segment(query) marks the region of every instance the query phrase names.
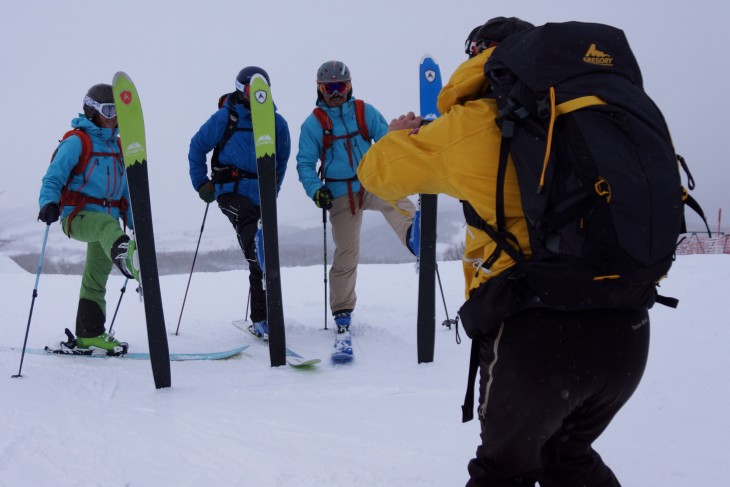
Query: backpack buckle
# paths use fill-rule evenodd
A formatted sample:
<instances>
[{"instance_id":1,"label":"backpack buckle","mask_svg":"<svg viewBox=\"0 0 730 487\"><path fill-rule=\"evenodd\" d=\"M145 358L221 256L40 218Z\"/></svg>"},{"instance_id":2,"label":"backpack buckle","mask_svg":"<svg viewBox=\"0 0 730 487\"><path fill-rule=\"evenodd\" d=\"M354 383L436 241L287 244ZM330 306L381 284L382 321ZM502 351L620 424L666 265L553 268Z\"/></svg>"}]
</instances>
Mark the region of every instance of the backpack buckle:
<instances>
[{"instance_id":1,"label":"backpack buckle","mask_svg":"<svg viewBox=\"0 0 730 487\"><path fill-rule=\"evenodd\" d=\"M548 95L536 101L536 115L540 118L546 118L550 116L551 109L550 108L550 101Z\"/></svg>"},{"instance_id":2,"label":"backpack buckle","mask_svg":"<svg viewBox=\"0 0 730 487\"><path fill-rule=\"evenodd\" d=\"M601 197L605 198L606 203L610 203L611 197L611 190L609 182L605 178L600 177L598 181L594 185L595 192Z\"/></svg>"}]
</instances>

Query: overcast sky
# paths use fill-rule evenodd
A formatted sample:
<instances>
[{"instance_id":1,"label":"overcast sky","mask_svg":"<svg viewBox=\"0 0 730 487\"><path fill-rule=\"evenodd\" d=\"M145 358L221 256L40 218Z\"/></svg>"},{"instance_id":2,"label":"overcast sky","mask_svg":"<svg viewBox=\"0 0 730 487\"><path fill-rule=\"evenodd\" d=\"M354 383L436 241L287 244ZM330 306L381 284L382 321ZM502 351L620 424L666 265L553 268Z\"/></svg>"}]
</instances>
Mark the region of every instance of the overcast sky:
<instances>
[{"instance_id":1,"label":"overcast sky","mask_svg":"<svg viewBox=\"0 0 730 487\"><path fill-rule=\"evenodd\" d=\"M279 206L279 224L309 227L321 225L321 213L305 195L295 171L299 127L314 106L316 69L323 62L336 57L351 68L355 96L374 104L388 119L418 107L417 65L425 52L434 55L440 63L444 81L464 59L463 41L473 27L496 15L516 15L537 24L553 21L581 20L613 24L625 31L644 74L645 88L664 112L678 151L686 157L698 185L694 194L704 207L714 231L719 207L725 206L725 229L730 225L730 179L725 142L730 136L727 119L730 108L730 75L724 52L730 40L725 20L730 9L725 2L704 0L689 2L674 0L660 4L630 0L574 0L494 2L462 0L447 8L444 0L364 0L352 6L350 2L268 0L256 4L244 1L133 1L111 2L33 0L24 2L3 2L0 8L0 46L2 69L0 151L4 176L0 181L0 229L9 212L19 211L34 221L41 179L57 141L80 110L86 89L97 82L110 82L116 70L126 71L138 85L146 120L152 204L156 224L167 232L197 232L205 207L189 183L187 153L190 138L215 110L219 94L233 90L236 73L246 65L261 65L271 74L273 99L290 126L293 148ZM219 214L210 225L230 225Z\"/></svg>"}]
</instances>

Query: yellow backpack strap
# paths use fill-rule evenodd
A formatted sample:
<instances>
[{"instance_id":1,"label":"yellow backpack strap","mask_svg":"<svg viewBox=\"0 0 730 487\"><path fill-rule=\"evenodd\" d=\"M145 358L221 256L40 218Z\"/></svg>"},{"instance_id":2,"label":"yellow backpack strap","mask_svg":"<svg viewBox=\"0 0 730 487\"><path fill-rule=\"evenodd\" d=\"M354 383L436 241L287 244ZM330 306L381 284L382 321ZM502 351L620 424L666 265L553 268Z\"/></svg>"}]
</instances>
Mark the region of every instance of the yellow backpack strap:
<instances>
[{"instance_id":1,"label":"yellow backpack strap","mask_svg":"<svg viewBox=\"0 0 730 487\"><path fill-rule=\"evenodd\" d=\"M589 95L587 96L579 97L557 105L555 108L556 115L563 115L582 108L595 105L605 105L606 103L600 97L593 95Z\"/></svg>"},{"instance_id":2,"label":"yellow backpack strap","mask_svg":"<svg viewBox=\"0 0 730 487\"><path fill-rule=\"evenodd\" d=\"M556 105L555 102L555 89L551 86L549 90L551 110L551 116L548 129L546 150L543 163L543 168L539 181L538 192L541 192L544 186L545 177L551 149L553 129L556 117L586 107L596 105L603 105L607 104L600 98L594 95L589 95L573 99Z\"/></svg>"}]
</instances>

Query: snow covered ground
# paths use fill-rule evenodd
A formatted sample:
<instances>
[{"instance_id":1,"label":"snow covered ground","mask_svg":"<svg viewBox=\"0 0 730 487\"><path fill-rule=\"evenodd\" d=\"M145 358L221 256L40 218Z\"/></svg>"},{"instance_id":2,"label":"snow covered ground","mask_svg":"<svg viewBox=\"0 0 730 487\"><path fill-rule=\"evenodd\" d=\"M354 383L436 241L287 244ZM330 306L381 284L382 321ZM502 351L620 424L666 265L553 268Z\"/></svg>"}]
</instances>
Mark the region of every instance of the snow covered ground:
<instances>
[{"instance_id":1,"label":"snow covered ground","mask_svg":"<svg viewBox=\"0 0 730 487\"><path fill-rule=\"evenodd\" d=\"M155 390L148 361L25 355L21 378L10 378L18 372L35 277L0 254L0 297L4 342L0 349L0 431L0 486L221 486L459 486L467 481L466 465L480 440L478 422L460 423L460 407L465 390L470 341L457 345L453 333L438 325L434 363L417 365L415 324L417 281L412 264L361 265L358 286L359 302L353 325L356 362L347 366L332 366L327 360L333 331L323 331L323 270L321 266L284 268L282 274L288 345L303 355L324 359L313 371L269 366L268 349L255 343L236 359L214 362L173 362L171 389ZM727 305L730 258L725 255L679 257L662 291L681 300L677 311L657 306L651 313L653 333L649 365L639 390L595 446L625 486L726 486L730 473L727 444L730 433L730 394L727 389L729 331ZM243 317L247 292L245 271L194 274L178 335L174 335L187 282L187 275L164 276L161 282L171 352L219 351L247 342L248 338L230 322ZM63 327L73 327L80 276L41 275L27 345L36 348L63 339ZM128 288L114 326L119 338L130 343L131 351L147 351L143 306ZM442 262L439 266L451 317L462 303L462 280L459 262ZM116 273L109 284L108 307L113 312L123 281ZM439 298L437 322L445 319Z\"/></svg>"}]
</instances>

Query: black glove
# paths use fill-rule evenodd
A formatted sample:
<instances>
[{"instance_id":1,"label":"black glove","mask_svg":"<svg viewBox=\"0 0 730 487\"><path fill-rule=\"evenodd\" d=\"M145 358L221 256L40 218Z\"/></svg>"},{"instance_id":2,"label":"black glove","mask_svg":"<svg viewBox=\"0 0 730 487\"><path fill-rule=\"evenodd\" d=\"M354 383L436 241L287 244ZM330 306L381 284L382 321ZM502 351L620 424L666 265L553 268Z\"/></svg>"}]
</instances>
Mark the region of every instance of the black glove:
<instances>
[{"instance_id":1,"label":"black glove","mask_svg":"<svg viewBox=\"0 0 730 487\"><path fill-rule=\"evenodd\" d=\"M207 203L211 203L215 201L215 189L213 184L211 181L207 181L200 186L199 185L198 192L200 197L203 201Z\"/></svg>"},{"instance_id":2,"label":"black glove","mask_svg":"<svg viewBox=\"0 0 730 487\"><path fill-rule=\"evenodd\" d=\"M325 186L323 186L315 192L313 199L317 207L321 208L328 209L332 208L333 195L330 189Z\"/></svg>"},{"instance_id":3,"label":"black glove","mask_svg":"<svg viewBox=\"0 0 730 487\"><path fill-rule=\"evenodd\" d=\"M41 208L37 219L49 225L54 222L58 221L60 214L59 204L52 202L46 204Z\"/></svg>"}]
</instances>

